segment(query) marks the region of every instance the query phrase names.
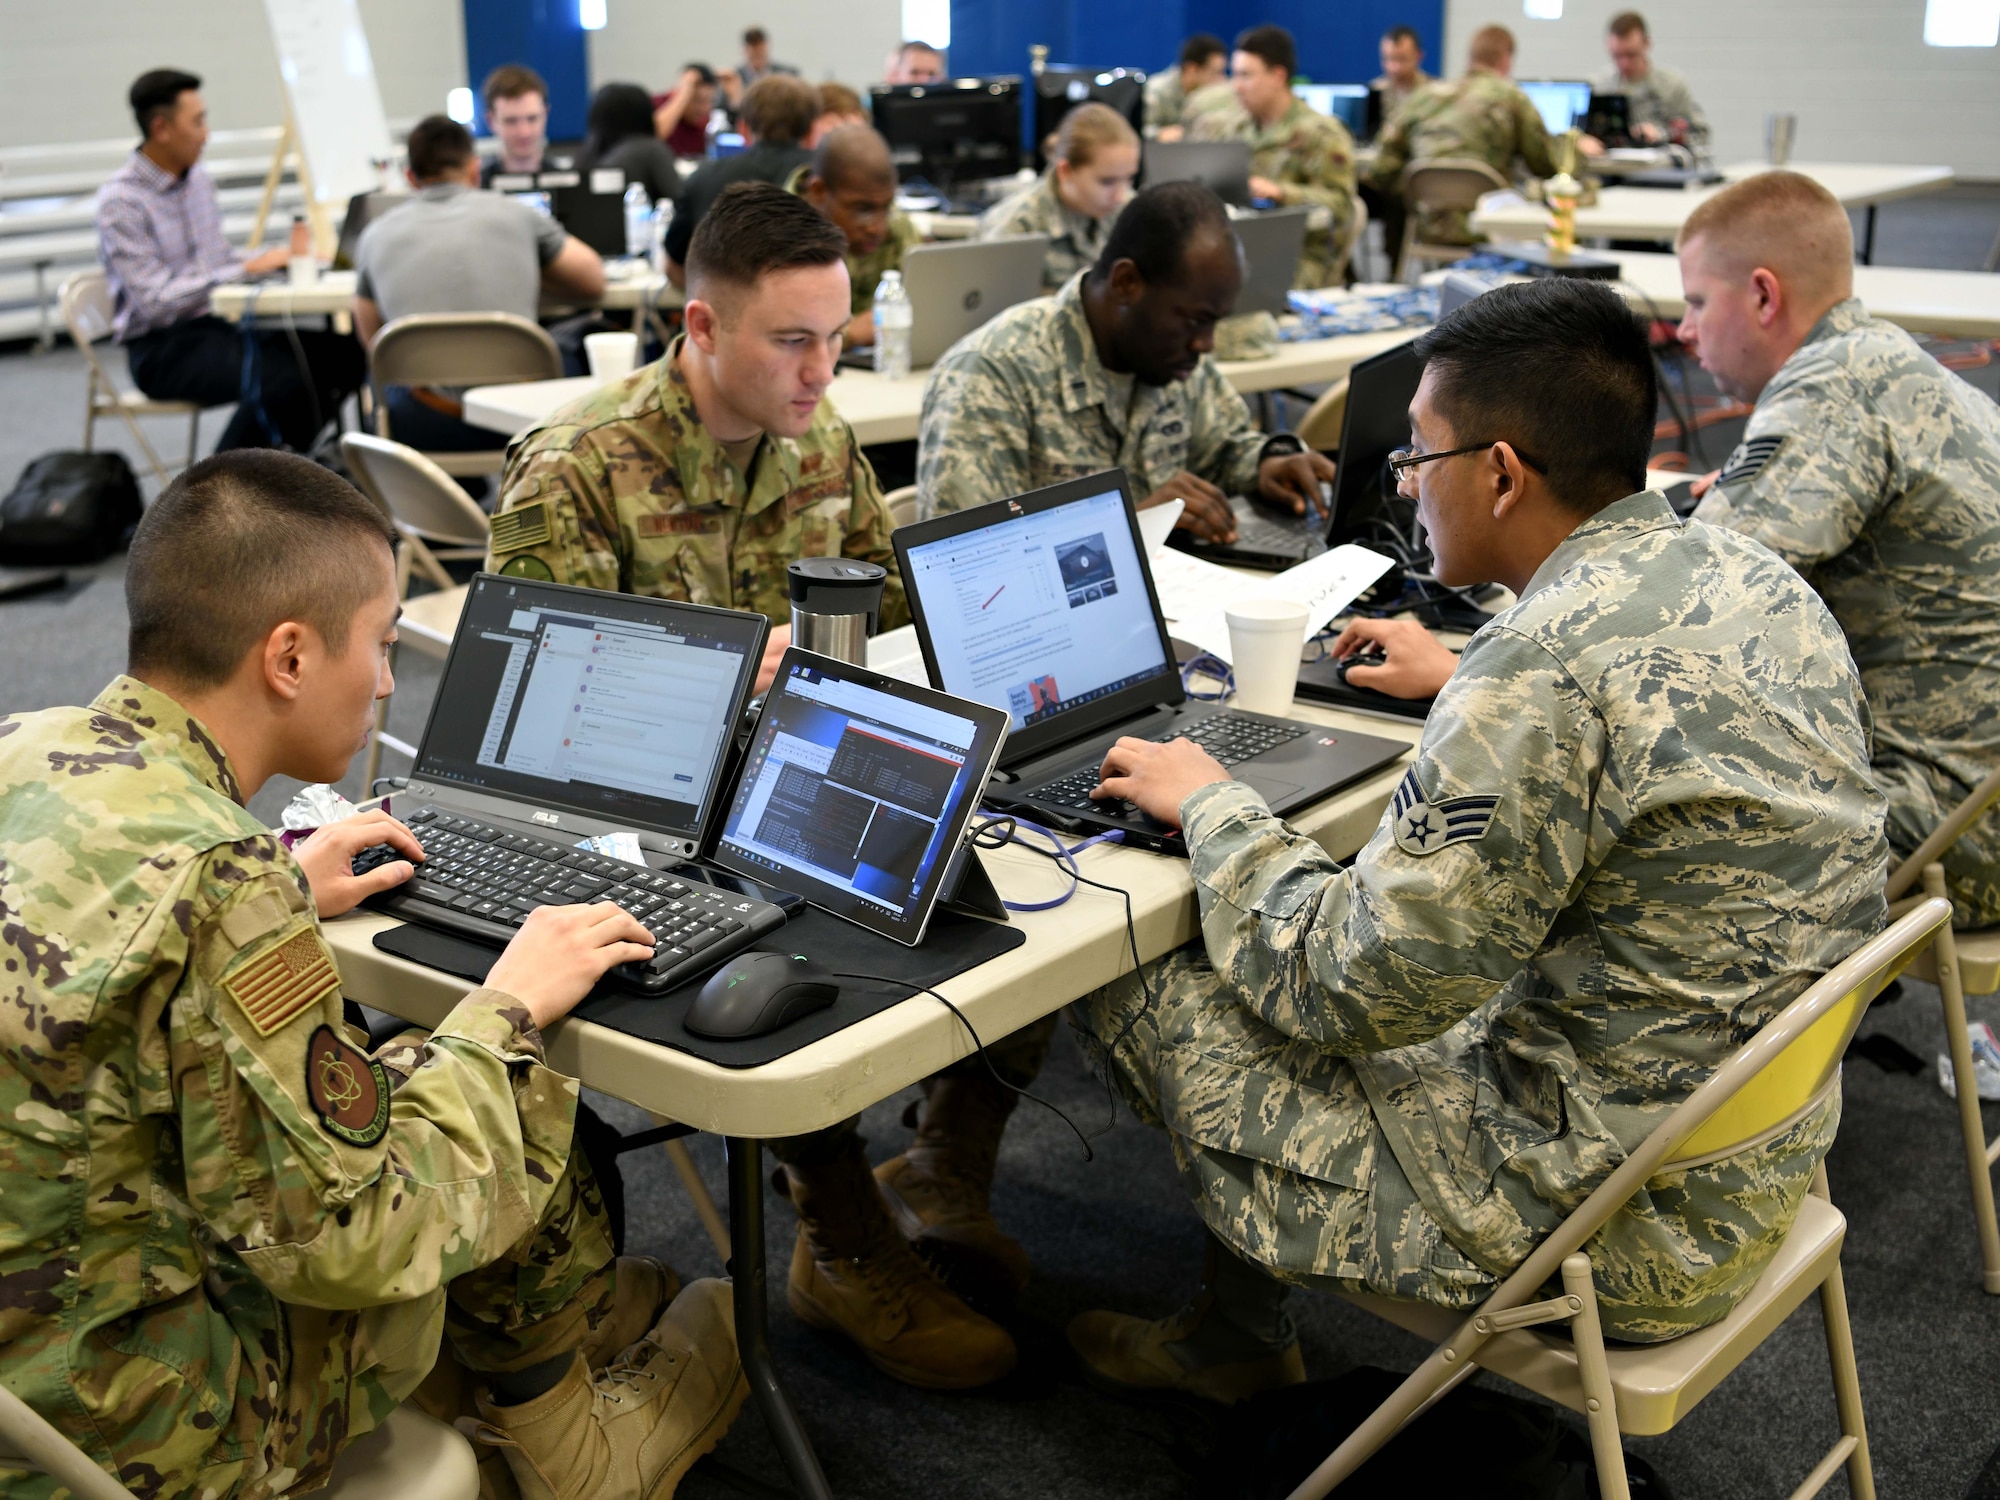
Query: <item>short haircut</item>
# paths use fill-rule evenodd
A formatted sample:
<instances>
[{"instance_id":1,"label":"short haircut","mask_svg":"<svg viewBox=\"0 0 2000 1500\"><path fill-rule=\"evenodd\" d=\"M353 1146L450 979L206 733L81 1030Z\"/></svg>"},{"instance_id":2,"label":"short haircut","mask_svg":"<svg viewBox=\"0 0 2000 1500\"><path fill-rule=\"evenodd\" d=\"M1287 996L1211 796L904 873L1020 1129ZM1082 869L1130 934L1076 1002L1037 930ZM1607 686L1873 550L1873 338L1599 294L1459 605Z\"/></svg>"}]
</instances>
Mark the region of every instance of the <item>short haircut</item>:
<instances>
[{"instance_id":1,"label":"short haircut","mask_svg":"<svg viewBox=\"0 0 2000 1500\"><path fill-rule=\"evenodd\" d=\"M548 88L543 78L531 68L518 64L504 64L492 70L482 84L482 100L489 111L501 100L520 98L530 93L539 94L546 104L548 97Z\"/></svg>"},{"instance_id":2,"label":"short haircut","mask_svg":"<svg viewBox=\"0 0 2000 1500\"><path fill-rule=\"evenodd\" d=\"M712 301L721 289L750 290L767 273L843 262L848 247L843 232L802 198L769 182L739 182L727 188L706 212L693 232L685 265L688 295Z\"/></svg>"},{"instance_id":3,"label":"short haircut","mask_svg":"<svg viewBox=\"0 0 2000 1500\"><path fill-rule=\"evenodd\" d=\"M883 136L869 125L847 124L829 131L817 145L809 175L836 190L844 185L896 185L897 177L891 149Z\"/></svg>"},{"instance_id":4,"label":"short haircut","mask_svg":"<svg viewBox=\"0 0 2000 1500\"><path fill-rule=\"evenodd\" d=\"M1613 16L1607 26L1607 34L1623 37L1636 33L1650 40L1650 33L1643 15L1633 10L1627 10Z\"/></svg>"},{"instance_id":5,"label":"short haircut","mask_svg":"<svg viewBox=\"0 0 2000 1500\"><path fill-rule=\"evenodd\" d=\"M607 83L599 88L592 98L587 117L587 154L598 160L626 139L634 137L651 138L655 133L651 95L639 85L626 83Z\"/></svg>"},{"instance_id":6,"label":"short haircut","mask_svg":"<svg viewBox=\"0 0 2000 1500\"><path fill-rule=\"evenodd\" d=\"M894 55L900 60L907 60L911 54L919 52L928 53L942 60L945 55L940 49L927 42L919 40L906 40L900 44Z\"/></svg>"},{"instance_id":7,"label":"short haircut","mask_svg":"<svg viewBox=\"0 0 2000 1500\"><path fill-rule=\"evenodd\" d=\"M1472 66L1496 67L1510 60L1517 50L1513 32L1502 26L1489 24L1474 33L1469 46L1469 56Z\"/></svg>"},{"instance_id":8,"label":"short haircut","mask_svg":"<svg viewBox=\"0 0 2000 1500\"><path fill-rule=\"evenodd\" d=\"M128 665L132 674L192 688L213 688L232 677L250 651L278 624L291 618L311 627L336 655L348 647L354 614L382 590L397 541L385 513L337 474L300 456L272 449L237 449L200 461L177 476L146 512L131 543L124 581L129 618Z\"/></svg>"},{"instance_id":9,"label":"short haircut","mask_svg":"<svg viewBox=\"0 0 2000 1500\"><path fill-rule=\"evenodd\" d=\"M1284 28L1273 24L1265 24L1247 29L1238 35L1235 41L1235 50L1248 53L1258 58L1267 66L1282 70L1289 78L1297 72L1296 44L1291 33Z\"/></svg>"},{"instance_id":10,"label":"short haircut","mask_svg":"<svg viewBox=\"0 0 2000 1500\"><path fill-rule=\"evenodd\" d=\"M411 173L420 182L425 182L462 169L475 154L472 137L463 125L443 115L432 115L424 118L411 128L406 141L406 153Z\"/></svg>"},{"instance_id":11,"label":"short haircut","mask_svg":"<svg viewBox=\"0 0 2000 1500\"><path fill-rule=\"evenodd\" d=\"M1179 53L1178 62L1180 66L1204 67L1215 58L1226 56L1227 50L1221 38L1209 33L1197 33L1184 40Z\"/></svg>"},{"instance_id":12,"label":"short haircut","mask_svg":"<svg viewBox=\"0 0 2000 1500\"><path fill-rule=\"evenodd\" d=\"M1421 49L1422 45L1420 36L1414 28L1405 24L1398 24L1390 27L1382 34L1381 40L1385 42L1400 43L1407 41Z\"/></svg>"},{"instance_id":13,"label":"short haircut","mask_svg":"<svg viewBox=\"0 0 2000 1500\"><path fill-rule=\"evenodd\" d=\"M714 87L717 83L717 78L713 69L705 63L697 61L690 61L684 65L683 72L690 71L695 73L700 83L705 86Z\"/></svg>"},{"instance_id":14,"label":"short haircut","mask_svg":"<svg viewBox=\"0 0 2000 1500\"><path fill-rule=\"evenodd\" d=\"M202 88L202 79L196 75L178 69L157 69L142 74L130 87L128 98L142 138L149 138L151 122L161 115L171 116L176 109L181 93Z\"/></svg>"},{"instance_id":15,"label":"short haircut","mask_svg":"<svg viewBox=\"0 0 2000 1500\"><path fill-rule=\"evenodd\" d=\"M742 33L742 43L746 48L766 44L768 40L768 35L762 26L751 26Z\"/></svg>"},{"instance_id":16,"label":"short haircut","mask_svg":"<svg viewBox=\"0 0 2000 1500\"><path fill-rule=\"evenodd\" d=\"M866 116L867 111L858 92L849 86L838 82L830 81L818 85L819 111L820 115Z\"/></svg>"},{"instance_id":17,"label":"short haircut","mask_svg":"<svg viewBox=\"0 0 2000 1500\"><path fill-rule=\"evenodd\" d=\"M1808 303L1841 301L1852 295L1854 253L1851 221L1847 211L1824 186L1799 172L1776 170L1756 173L1711 195L1689 215L1678 236L1677 250L1700 238L1705 257L1722 274L1740 278L1760 266L1775 272L1790 294Z\"/></svg>"},{"instance_id":18,"label":"short haircut","mask_svg":"<svg viewBox=\"0 0 2000 1500\"><path fill-rule=\"evenodd\" d=\"M819 94L817 88L798 76L786 74L771 74L760 79L744 93L739 113L742 124L752 133L759 144L775 146L794 146L806 138L819 114Z\"/></svg>"},{"instance_id":19,"label":"short haircut","mask_svg":"<svg viewBox=\"0 0 2000 1500\"><path fill-rule=\"evenodd\" d=\"M1088 274L1093 283L1103 284L1118 261L1129 260L1148 285L1174 283L1184 267L1188 248L1208 231L1233 236L1227 211L1219 198L1205 185L1189 181L1174 181L1146 187L1128 202L1115 221L1098 260Z\"/></svg>"},{"instance_id":20,"label":"short haircut","mask_svg":"<svg viewBox=\"0 0 2000 1500\"><path fill-rule=\"evenodd\" d=\"M1139 138L1127 119L1109 106L1097 101L1088 101L1075 106L1064 115L1054 138L1050 156L1077 168L1086 166L1104 149L1123 145L1138 148Z\"/></svg>"},{"instance_id":21,"label":"short haircut","mask_svg":"<svg viewBox=\"0 0 2000 1500\"><path fill-rule=\"evenodd\" d=\"M1555 499L1571 512L1585 516L1644 487L1657 419L1657 381L1646 326L1619 294L1600 281L1555 277L1497 287L1460 308L1415 342L1414 352L1428 366L1437 410L1451 427L1454 444L1506 440L1539 465Z\"/></svg>"}]
</instances>

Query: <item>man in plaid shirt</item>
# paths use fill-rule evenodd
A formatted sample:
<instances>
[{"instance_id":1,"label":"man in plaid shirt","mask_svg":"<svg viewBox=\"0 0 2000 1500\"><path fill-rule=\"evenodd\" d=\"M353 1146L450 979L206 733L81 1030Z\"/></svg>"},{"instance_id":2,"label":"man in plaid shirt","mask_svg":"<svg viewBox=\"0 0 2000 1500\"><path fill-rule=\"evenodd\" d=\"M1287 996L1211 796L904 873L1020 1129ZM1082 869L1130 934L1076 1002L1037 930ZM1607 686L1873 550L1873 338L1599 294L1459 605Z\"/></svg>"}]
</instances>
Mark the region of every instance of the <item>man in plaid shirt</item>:
<instances>
[{"instance_id":1,"label":"man in plaid shirt","mask_svg":"<svg viewBox=\"0 0 2000 1500\"><path fill-rule=\"evenodd\" d=\"M156 70L142 75L131 87L130 100L144 140L122 169L99 192L97 207L100 253L113 293L115 338L125 346L133 380L146 395L160 400L189 400L208 406L240 402L217 447L283 446L305 452L345 397L366 379L363 353L352 338L327 331L299 330L260 334L252 373L246 371L242 329L209 313L209 292L217 284L284 268L292 253L281 246L246 259L224 237L215 186L197 162L209 136L200 78L178 70ZM260 399L242 399L247 373Z\"/></svg>"}]
</instances>

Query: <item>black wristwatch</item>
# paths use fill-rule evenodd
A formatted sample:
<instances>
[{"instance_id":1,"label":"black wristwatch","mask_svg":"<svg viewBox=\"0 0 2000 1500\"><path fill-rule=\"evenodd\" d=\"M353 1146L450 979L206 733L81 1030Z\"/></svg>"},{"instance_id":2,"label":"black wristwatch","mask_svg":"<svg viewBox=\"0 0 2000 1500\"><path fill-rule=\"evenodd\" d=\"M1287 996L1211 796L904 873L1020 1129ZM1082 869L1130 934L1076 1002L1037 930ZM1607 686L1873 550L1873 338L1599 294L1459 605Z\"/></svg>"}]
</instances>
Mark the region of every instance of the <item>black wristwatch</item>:
<instances>
[{"instance_id":1,"label":"black wristwatch","mask_svg":"<svg viewBox=\"0 0 2000 1500\"><path fill-rule=\"evenodd\" d=\"M1291 433L1277 433L1267 438L1260 453L1259 463L1272 458L1298 455L1308 451L1306 446L1299 437Z\"/></svg>"}]
</instances>

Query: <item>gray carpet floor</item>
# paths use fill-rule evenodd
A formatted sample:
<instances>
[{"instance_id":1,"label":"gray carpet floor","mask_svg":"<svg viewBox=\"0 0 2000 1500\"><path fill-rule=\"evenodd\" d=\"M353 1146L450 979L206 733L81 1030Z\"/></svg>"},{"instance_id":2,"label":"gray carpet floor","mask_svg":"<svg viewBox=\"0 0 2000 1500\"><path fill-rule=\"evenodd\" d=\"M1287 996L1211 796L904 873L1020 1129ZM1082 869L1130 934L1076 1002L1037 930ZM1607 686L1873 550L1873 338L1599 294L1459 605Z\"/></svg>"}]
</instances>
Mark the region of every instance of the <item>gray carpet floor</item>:
<instances>
[{"instance_id":1,"label":"gray carpet floor","mask_svg":"<svg viewBox=\"0 0 2000 1500\"><path fill-rule=\"evenodd\" d=\"M838 1495L853 1497L1159 1497L1194 1493L1187 1465L1217 1438L1212 1414L1183 1406L1115 1401L1080 1381L1061 1334L1075 1312L1102 1305L1155 1316L1189 1294L1198 1276L1201 1238L1161 1138L1119 1113L1063 1040L1038 1087L1092 1136L1093 1162L1060 1119L1032 1104L1018 1112L1001 1155L996 1210L1034 1255L1035 1276L1014 1317L1023 1366L998 1388L958 1396L915 1392L880 1376L849 1350L806 1329L782 1306L794 1221L781 1199L769 1197L775 1345L782 1372ZM1897 1040L1925 1064L1915 1076L1852 1057L1846 1070L1843 1126L1828 1165L1835 1198L1850 1220L1844 1263L1879 1491L1885 1500L1948 1500L1961 1495L2000 1439L2000 1298L1984 1296L1953 1106L1934 1080L1942 1033L1935 990L1914 984L1901 1002L1877 1010L1863 1030ZM1670 1435L1632 1443L1683 1499L1732 1500L1789 1493L1837 1431L1817 1306L1809 1303ZM84 700L123 666L122 558L75 572L66 592L0 604L0 713ZM35 453L76 443L85 380L79 355L0 352L0 484L9 484ZM1877 263L1975 268L2000 228L2000 189L1965 188L1884 208L1877 231ZM632 1249L664 1256L688 1276L722 1269L658 1149L624 1157ZM1407 1370L1422 1356L1416 1342L1334 1299L1294 1295L1309 1371L1322 1378L1359 1363ZM688 1500L770 1492L782 1475L759 1419L747 1410L717 1454L682 1485ZM391 731L414 740L430 705L437 673L423 657L404 653ZM868 1112L864 1127L877 1161L902 1148L907 1093ZM720 1143L700 1136L690 1146L718 1198L724 1185ZM274 822L294 788L272 785L252 805ZM636 1110L598 1098L614 1124L641 1129ZM1974 1000L1973 1015L2000 1024L2000 999ZM228 413L214 412L203 423L204 452ZM1710 444L1719 456L1734 431L1715 430ZM2000 1108L1986 1109L1987 1130L2000 1130Z\"/></svg>"}]
</instances>

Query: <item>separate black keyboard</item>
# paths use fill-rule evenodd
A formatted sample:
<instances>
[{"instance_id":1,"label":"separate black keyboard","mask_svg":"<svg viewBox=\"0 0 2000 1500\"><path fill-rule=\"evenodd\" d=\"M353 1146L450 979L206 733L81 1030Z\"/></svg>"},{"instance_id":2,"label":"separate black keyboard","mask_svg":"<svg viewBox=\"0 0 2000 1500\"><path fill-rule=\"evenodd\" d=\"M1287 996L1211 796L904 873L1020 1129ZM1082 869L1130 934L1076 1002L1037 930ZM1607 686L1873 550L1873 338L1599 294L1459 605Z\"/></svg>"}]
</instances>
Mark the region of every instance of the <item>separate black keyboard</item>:
<instances>
[{"instance_id":1,"label":"separate black keyboard","mask_svg":"<svg viewBox=\"0 0 2000 1500\"><path fill-rule=\"evenodd\" d=\"M658 946L651 961L619 965L612 973L624 983L648 993L661 993L705 973L785 923L785 910L774 904L677 879L672 875L432 808L421 808L407 818L427 856L406 883L369 899L366 905L417 923L505 945L530 912L541 906L614 901L650 930ZM352 863L357 874L403 856L386 844L363 850Z\"/></svg>"},{"instance_id":2,"label":"separate black keyboard","mask_svg":"<svg viewBox=\"0 0 2000 1500\"><path fill-rule=\"evenodd\" d=\"M1153 737L1155 743L1167 743L1183 736L1193 741L1226 767L1232 767L1307 733L1305 725L1282 721L1273 722L1230 711L1221 711L1178 727L1173 732ZM1131 805L1119 799L1092 799L1089 794L1100 782L1098 767L1087 767L1031 790L1025 795L1035 801L1108 813L1116 813Z\"/></svg>"}]
</instances>

